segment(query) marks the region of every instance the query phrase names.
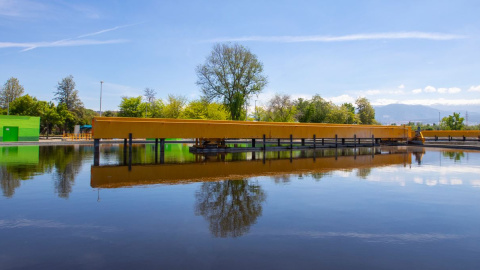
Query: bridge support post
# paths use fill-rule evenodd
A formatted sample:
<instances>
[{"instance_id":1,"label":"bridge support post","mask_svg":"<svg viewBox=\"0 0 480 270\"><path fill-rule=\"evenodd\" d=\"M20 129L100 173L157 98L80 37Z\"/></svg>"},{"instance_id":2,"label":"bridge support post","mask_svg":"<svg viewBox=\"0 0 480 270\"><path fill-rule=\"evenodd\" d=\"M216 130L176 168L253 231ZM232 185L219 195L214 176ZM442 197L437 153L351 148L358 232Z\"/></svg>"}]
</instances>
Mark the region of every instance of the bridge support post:
<instances>
[{"instance_id":1,"label":"bridge support post","mask_svg":"<svg viewBox=\"0 0 480 270\"><path fill-rule=\"evenodd\" d=\"M99 166L100 152L99 153L100 140L98 139L94 139L94 166Z\"/></svg>"},{"instance_id":2,"label":"bridge support post","mask_svg":"<svg viewBox=\"0 0 480 270\"><path fill-rule=\"evenodd\" d=\"M336 133L335 138L335 148L338 148L338 136Z\"/></svg>"},{"instance_id":3,"label":"bridge support post","mask_svg":"<svg viewBox=\"0 0 480 270\"><path fill-rule=\"evenodd\" d=\"M267 135L263 134L263 150L265 153L266 150L266 146L267 148L266 143L266 136Z\"/></svg>"},{"instance_id":4,"label":"bridge support post","mask_svg":"<svg viewBox=\"0 0 480 270\"><path fill-rule=\"evenodd\" d=\"M357 147L356 142L357 144L356 135L357 134L354 134L354 147L355 149Z\"/></svg>"},{"instance_id":5,"label":"bridge support post","mask_svg":"<svg viewBox=\"0 0 480 270\"><path fill-rule=\"evenodd\" d=\"M314 133L313 138L313 147L315 150L316 146L316 136Z\"/></svg>"},{"instance_id":6,"label":"bridge support post","mask_svg":"<svg viewBox=\"0 0 480 270\"><path fill-rule=\"evenodd\" d=\"M342 145L345 145L345 138L342 138L341 141Z\"/></svg>"},{"instance_id":7,"label":"bridge support post","mask_svg":"<svg viewBox=\"0 0 480 270\"><path fill-rule=\"evenodd\" d=\"M160 138L160 164L164 164L165 152L165 140L164 138Z\"/></svg>"},{"instance_id":8,"label":"bridge support post","mask_svg":"<svg viewBox=\"0 0 480 270\"><path fill-rule=\"evenodd\" d=\"M293 136L294 135L290 134L290 149L293 149Z\"/></svg>"},{"instance_id":9,"label":"bridge support post","mask_svg":"<svg viewBox=\"0 0 480 270\"><path fill-rule=\"evenodd\" d=\"M322 138L322 146L324 146L324 138Z\"/></svg>"},{"instance_id":10,"label":"bridge support post","mask_svg":"<svg viewBox=\"0 0 480 270\"><path fill-rule=\"evenodd\" d=\"M301 140L301 145L304 146L305 146L305 140L303 137Z\"/></svg>"},{"instance_id":11,"label":"bridge support post","mask_svg":"<svg viewBox=\"0 0 480 270\"><path fill-rule=\"evenodd\" d=\"M160 152L164 152L165 150L165 140L166 139L162 138L160 140Z\"/></svg>"},{"instance_id":12,"label":"bridge support post","mask_svg":"<svg viewBox=\"0 0 480 270\"><path fill-rule=\"evenodd\" d=\"M372 146L375 146L375 138L373 134L372 137Z\"/></svg>"},{"instance_id":13,"label":"bridge support post","mask_svg":"<svg viewBox=\"0 0 480 270\"><path fill-rule=\"evenodd\" d=\"M251 143L253 148L257 147L256 146L256 140L254 139L252 139L252 143Z\"/></svg>"},{"instance_id":14,"label":"bridge support post","mask_svg":"<svg viewBox=\"0 0 480 270\"><path fill-rule=\"evenodd\" d=\"M466 137L464 135L463 137L463 141L466 141Z\"/></svg>"},{"instance_id":15,"label":"bridge support post","mask_svg":"<svg viewBox=\"0 0 480 270\"><path fill-rule=\"evenodd\" d=\"M438 137L439 136L435 135L435 141L438 141Z\"/></svg>"},{"instance_id":16,"label":"bridge support post","mask_svg":"<svg viewBox=\"0 0 480 270\"><path fill-rule=\"evenodd\" d=\"M281 144L281 139L278 139L277 143L277 147L278 145L280 148Z\"/></svg>"}]
</instances>

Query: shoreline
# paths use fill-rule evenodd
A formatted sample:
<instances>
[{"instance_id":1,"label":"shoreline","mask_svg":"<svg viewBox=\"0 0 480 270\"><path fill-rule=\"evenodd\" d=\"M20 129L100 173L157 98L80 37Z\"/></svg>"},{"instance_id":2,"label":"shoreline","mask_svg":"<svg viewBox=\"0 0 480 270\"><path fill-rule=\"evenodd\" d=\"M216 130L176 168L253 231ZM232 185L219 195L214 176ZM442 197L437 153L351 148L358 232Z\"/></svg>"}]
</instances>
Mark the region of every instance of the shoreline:
<instances>
[{"instance_id":1,"label":"shoreline","mask_svg":"<svg viewBox=\"0 0 480 270\"><path fill-rule=\"evenodd\" d=\"M94 144L93 140L91 141L66 141L56 139L52 140L27 141L15 142L0 142L0 147L9 146L50 146L73 145L89 145L93 146ZM470 144L464 144L456 142L452 143L439 143L427 142L422 145L406 145L409 146L417 147L436 148L440 148L462 150L473 150L480 151L480 142L475 143L467 142ZM125 140L119 139L115 140L101 140L99 144L123 144ZM174 141L165 141L166 144L174 144L178 143L187 144L193 144L196 142L193 140L176 140ZM152 140L133 140L133 143L138 144L153 144L156 142ZM233 143L238 143L240 144L249 143L250 141L241 140L241 141L230 142ZM344 148L343 146L338 148Z\"/></svg>"}]
</instances>

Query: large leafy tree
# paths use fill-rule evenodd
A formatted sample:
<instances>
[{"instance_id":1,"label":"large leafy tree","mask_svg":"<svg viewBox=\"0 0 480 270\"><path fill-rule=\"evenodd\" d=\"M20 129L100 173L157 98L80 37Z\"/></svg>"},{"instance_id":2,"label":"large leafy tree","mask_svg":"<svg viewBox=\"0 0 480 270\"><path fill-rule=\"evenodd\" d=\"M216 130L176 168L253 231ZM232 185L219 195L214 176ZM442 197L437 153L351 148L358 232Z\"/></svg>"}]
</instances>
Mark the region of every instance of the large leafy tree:
<instances>
[{"instance_id":1,"label":"large leafy tree","mask_svg":"<svg viewBox=\"0 0 480 270\"><path fill-rule=\"evenodd\" d=\"M441 127L447 130L460 130L464 129L465 125L464 124L464 118L462 117L460 117L460 113L456 113L454 112L453 114L443 118L440 125L441 125Z\"/></svg>"},{"instance_id":2,"label":"large leafy tree","mask_svg":"<svg viewBox=\"0 0 480 270\"><path fill-rule=\"evenodd\" d=\"M143 112L144 112L142 104L142 98L143 97L140 96L136 97L122 97L122 100L120 105L119 106L120 111L118 112L118 116L121 117L142 117Z\"/></svg>"},{"instance_id":3,"label":"large leafy tree","mask_svg":"<svg viewBox=\"0 0 480 270\"><path fill-rule=\"evenodd\" d=\"M200 86L205 98L209 100L218 100L222 102L229 112L232 120L239 120L244 113L244 106L249 98L253 95L259 93L267 84L267 77L263 75L263 65L249 49L239 44L218 44L213 47L211 54L207 57L206 62L202 65L197 66L196 71L198 77L197 84Z\"/></svg>"},{"instance_id":4,"label":"large leafy tree","mask_svg":"<svg viewBox=\"0 0 480 270\"><path fill-rule=\"evenodd\" d=\"M10 103L14 101L16 99L23 95L24 91L24 87L20 84L18 79L13 77L12 77L6 81L0 92L0 106L3 108L8 108Z\"/></svg>"},{"instance_id":5,"label":"large leafy tree","mask_svg":"<svg viewBox=\"0 0 480 270\"><path fill-rule=\"evenodd\" d=\"M356 102L359 119L361 124L362 124L370 125L378 123L375 121L375 111L374 109L371 105L368 99L367 99L363 97L357 99Z\"/></svg>"}]
</instances>

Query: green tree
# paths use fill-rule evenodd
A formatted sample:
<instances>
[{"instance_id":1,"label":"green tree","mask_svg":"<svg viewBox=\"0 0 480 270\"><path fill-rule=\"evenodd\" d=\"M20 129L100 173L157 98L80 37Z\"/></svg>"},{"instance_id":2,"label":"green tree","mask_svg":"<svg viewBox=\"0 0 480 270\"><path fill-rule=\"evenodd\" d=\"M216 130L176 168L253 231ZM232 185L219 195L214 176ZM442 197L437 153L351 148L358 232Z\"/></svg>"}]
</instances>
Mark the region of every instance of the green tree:
<instances>
[{"instance_id":1,"label":"green tree","mask_svg":"<svg viewBox=\"0 0 480 270\"><path fill-rule=\"evenodd\" d=\"M465 126L463 122L464 122L464 118L462 117L460 117L460 113L456 113L454 112L453 114L443 118L440 125L441 125L442 128L448 130L460 130L464 129Z\"/></svg>"},{"instance_id":2,"label":"green tree","mask_svg":"<svg viewBox=\"0 0 480 270\"><path fill-rule=\"evenodd\" d=\"M198 78L197 83L201 88L202 92L207 100L218 100L222 102L229 112L232 120L239 120L244 112L244 106L249 98L254 94L259 94L267 84L267 77L263 75L263 65L249 49L239 44L218 44L213 47L211 54L207 57L206 62L202 65L197 66L196 71Z\"/></svg>"},{"instance_id":3,"label":"green tree","mask_svg":"<svg viewBox=\"0 0 480 270\"><path fill-rule=\"evenodd\" d=\"M371 105L368 99L367 99L363 97L362 98L358 98L355 102L357 106L358 116L361 124L362 124L370 125L378 123L375 121L375 111L373 107Z\"/></svg>"},{"instance_id":4,"label":"green tree","mask_svg":"<svg viewBox=\"0 0 480 270\"><path fill-rule=\"evenodd\" d=\"M186 103L186 98L182 96L168 95L168 101L164 109L164 116L167 118L180 118L182 114L184 107Z\"/></svg>"},{"instance_id":5,"label":"green tree","mask_svg":"<svg viewBox=\"0 0 480 270\"><path fill-rule=\"evenodd\" d=\"M165 109L165 105L161 99L156 99L150 106L150 113L149 117L158 118L163 118L165 117L164 113Z\"/></svg>"},{"instance_id":6,"label":"green tree","mask_svg":"<svg viewBox=\"0 0 480 270\"><path fill-rule=\"evenodd\" d=\"M116 117L117 115L117 113L113 111L109 110L108 110L104 112L102 116L107 117Z\"/></svg>"},{"instance_id":7,"label":"green tree","mask_svg":"<svg viewBox=\"0 0 480 270\"><path fill-rule=\"evenodd\" d=\"M296 117L297 121L304 123L311 122L312 117L313 113L313 107L311 104L310 100L306 100L302 98L300 98L295 102L295 106L297 110L297 113L295 117Z\"/></svg>"},{"instance_id":8,"label":"green tree","mask_svg":"<svg viewBox=\"0 0 480 270\"><path fill-rule=\"evenodd\" d=\"M27 94L16 99L10 104L10 114L14 115L31 116L41 116L42 110L43 109L40 102L34 97L31 97L31 96Z\"/></svg>"},{"instance_id":9,"label":"green tree","mask_svg":"<svg viewBox=\"0 0 480 270\"><path fill-rule=\"evenodd\" d=\"M183 111L181 118L188 119L198 119L221 120L228 120L229 114L226 110L222 104L216 103L210 103L205 100L193 100L187 105Z\"/></svg>"},{"instance_id":10,"label":"green tree","mask_svg":"<svg viewBox=\"0 0 480 270\"><path fill-rule=\"evenodd\" d=\"M142 105L142 96L137 96L139 97L122 97L122 100L120 106L119 104L119 109L118 116L121 117L141 117L144 112L141 105Z\"/></svg>"},{"instance_id":11,"label":"green tree","mask_svg":"<svg viewBox=\"0 0 480 270\"><path fill-rule=\"evenodd\" d=\"M8 115L8 110L9 104L22 95L23 95L24 91L24 87L20 84L18 79L13 77L11 77L6 81L4 85L0 91L0 107L7 109L7 113Z\"/></svg>"},{"instance_id":12,"label":"green tree","mask_svg":"<svg viewBox=\"0 0 480 270\"><path fill-rule=\"evenodd\" d=\"M289 95L282 95L276 94L269 102L266 109L267 121L278 122L295 122L296 108Z\"/></svg>"},{"instance_id":13,"label":"green tree","mask_svg":"<svg viewBox=\"0 0 480 270\"><path fill-rule=\"evenodd\" d=\"M40 119L41 123L41 127L45 134L46 134L47 140L52 128L56 125L61 125L62 123L62 118L57 111L57 109L54 103L52 102L46 103L48 102L42 102L42 114Z\"/></svg>"},{"instance_id":14,"label":"green tree","mask_svg":"<svg viewBox=\"0 0 480 270\"><path fill-rule=\"evenodd\" d=\"M55 96L54 100L57 100L59 104L65 104L67 108L71 112L83 107L83 104L78 96L78 90L75 89L76 85L71 74L60 81L57 86L57 90L54 92Z\"/></svg>"},{"instance_id":15,"label":"green tree","mask_svg":"<svg viewBox=\"0 0 480 270\"><path fill-rule=\"evenodd\" d=\"M345 123L346 124L356 124L359 122L358 117L355 113L355 108L353 104L349 103L344 103L341 105L347 112L347 117Z\"/></svg>"},{"instance_id":16,"label":"green tree","mask_svg":"<svg viewBox=\"0 0 480 270\"><path fill-rule=\"evenodd\" d=\"M56 108L58 116L59 114L60 119L60 123L62 123L64 132L68 132L68 130L73 130L75 123L76 119L76 115L72 112L68 110L67 105L64 103L60 103Z\"/></svg>"}]
</instances>

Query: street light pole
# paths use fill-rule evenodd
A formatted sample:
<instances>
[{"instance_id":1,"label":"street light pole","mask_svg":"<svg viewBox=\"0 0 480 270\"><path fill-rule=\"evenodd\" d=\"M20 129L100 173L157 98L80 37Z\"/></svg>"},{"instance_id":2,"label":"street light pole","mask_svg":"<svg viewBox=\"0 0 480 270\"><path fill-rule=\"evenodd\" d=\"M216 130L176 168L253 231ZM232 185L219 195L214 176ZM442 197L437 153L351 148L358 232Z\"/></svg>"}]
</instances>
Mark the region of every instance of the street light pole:
<instances>
[{"instance_id":1,"label":"street light pole","mask_svg":"<svg viewBox=\"0 0 480 270\"><path fill-rule=\"evenodd\" d=\"M102 115L102 97L103 83L105 82L101 81L100 80L101 85L100 98L100 118Z\"/></svg>"}]
</instances>

